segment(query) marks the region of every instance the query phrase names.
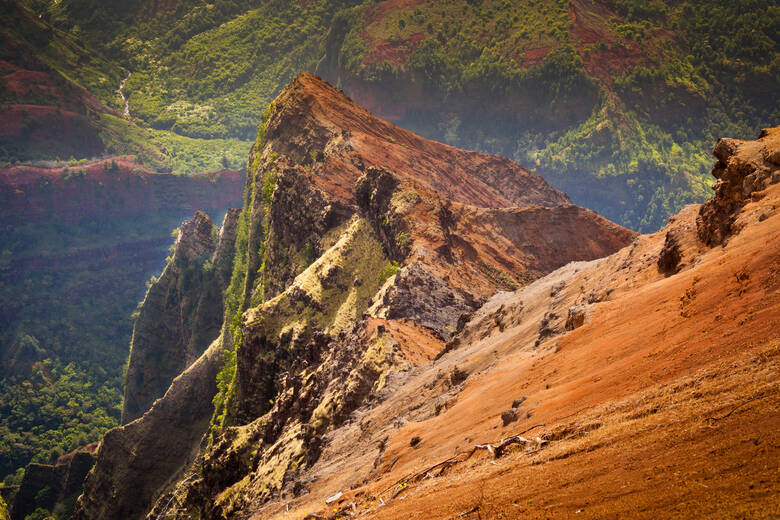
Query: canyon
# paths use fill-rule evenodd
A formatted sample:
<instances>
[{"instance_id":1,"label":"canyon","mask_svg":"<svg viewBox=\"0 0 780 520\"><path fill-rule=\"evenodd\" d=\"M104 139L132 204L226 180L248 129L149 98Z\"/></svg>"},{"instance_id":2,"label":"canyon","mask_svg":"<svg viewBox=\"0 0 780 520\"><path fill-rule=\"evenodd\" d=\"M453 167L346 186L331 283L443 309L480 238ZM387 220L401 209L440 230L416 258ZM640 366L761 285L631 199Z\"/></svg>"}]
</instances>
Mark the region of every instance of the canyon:
<instances>
[{"instance_id":1,"label":"canyon","mask_svg":"<svg viewBox=\"0 0 780 520\"><path fill-rule=\"evenodd\" d=\"M7 474L31 461L47 465L84 443L96 442L104 430L119 423L123 372L138 302L144 298L145 285L164 263L171 243L171 232L199 208L221 219L229 206L240 205L244 173L233 170L183 176L151 172L128 156L119 156L75 165L54 167L18 166L0 169L0 365L4 441L0 446L0 465ZM80 411L78 422L54 409L69 403Z\"/></svg>"},{"instance_id":2,"label":"canyon","mask_svg":"<svg viewBox=\"0 0 780 520\"><path fill-rule=\"evenodd\" d=\"M296 3L279 0L0 0L0 320L0 520L117 519L462 518L779 517L777 483L777 213L780 154L777 9L771 1L663 0L314 0Z\"/></svg>"}]
</instances>

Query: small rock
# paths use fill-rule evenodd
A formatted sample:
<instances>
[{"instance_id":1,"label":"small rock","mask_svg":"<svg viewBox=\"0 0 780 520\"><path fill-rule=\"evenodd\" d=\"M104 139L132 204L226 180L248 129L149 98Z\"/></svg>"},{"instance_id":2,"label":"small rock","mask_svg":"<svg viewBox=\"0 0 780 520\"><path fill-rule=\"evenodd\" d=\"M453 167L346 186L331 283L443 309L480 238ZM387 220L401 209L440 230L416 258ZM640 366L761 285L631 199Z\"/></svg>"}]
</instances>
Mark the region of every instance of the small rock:
<instances>
[{"instance_id":1,"label":"small rock","mask_svg":"<svg viewBox=\"0 0 780 520\"><path fill-rule=\"evenodd\" d=\"M535 343L535 347L538 347L544 339L559 333L561 332L553 322L558 319L558 315L554 312L547 312L541 321L538 331L538 337Z\"/></svg>"},{"instance_id":2,"label":"small rock","mask_svg":"<svg viewBox=\"0 0 780 520\"><path fill-rule=\"evenodd\" d=\"M565 329L569 331L573 330L583 325L585 321L586 315L586 308L583 306L573 306L568 309L568 314L567 319L565 325Z\"/></svg>"},{"instance_id":3,"label":"small rock","mask_svg":"<svg viewBox=\"0 0 780 520\"><path fill-rule=\"evenodd\" d=\"M765 150L764 155L764 159L768 162L778 165L780 165L780 150L776 150L768 151Z\"/></svg>"},{"instance_id":4,"label":"small rock","mask_svg":"<svg viewBox=\"0 0 780 520\"><path fill-rule=\"evenodd\" d=\"M754 188L754 184L756 179L756 174L749 174L744 177L742 183L742 191L743 197L748 197L752 192Z\"/></svg>"},{"instance_id":5,"label":"small rock","mask_svg":"<svg viewBox=\"0 0 780 520\"><path fill-rule=\"evenodd\" d=\"M514 400L511 407L515 409L521 406L527 399L527 398L528 397L524 396L519 399Z\"/></svg>"},{"instance_id":6,"label":"small rock","mask_svg":"<svg viewBox=\"0 0 780 520\"><path fill-rule=\"evenodd\" d=\"M719 160L725 164L728 163L729 158L736 153L738 141L728 138L720 138L716 144L712 152Z\"/></svg>"},{"instance_id":7,"label":"small rock","mask_svg":"<svg viewBox=\"0 0 780 520\"><path fill-rule=\"evenodd\" d=\"M519 415L515 409L510 409L502 412L501 417L504 427L511 423L517 421L519 417Z\"/></svg>"},{"instance_id":8,"label":"small rock","mask_svg":"<svg viewBox=\"0 0 780 520\"><path fill-rule=\"evenodd\" d=\"M411 438L410 442L410 446L415 448L420 444L421 440L419 436L415 436Z\"/></svg>"},{"instance_id":9,"label":"small rock","mask_svg":"<svg viewBox=\"0 0 780 520\"><path fill-rule=\"evenodd\" d=\"M666 236L664 245L659 255L657 263L659 272L667 274L672 274L677 272L682 256L681 250L678 239L672 231L669 231Z\"/></svg>"},{"instance_id":10,"label":"small rock","mask_svg":"<svg viewBox=\"0 0 780 520\"><path fill-rule=\"evenodd\" d=\"M456 365L450 373L450 381L453 386L457 386L468 378L468 373L460 370Z\"/></svg>"}]
</instances>

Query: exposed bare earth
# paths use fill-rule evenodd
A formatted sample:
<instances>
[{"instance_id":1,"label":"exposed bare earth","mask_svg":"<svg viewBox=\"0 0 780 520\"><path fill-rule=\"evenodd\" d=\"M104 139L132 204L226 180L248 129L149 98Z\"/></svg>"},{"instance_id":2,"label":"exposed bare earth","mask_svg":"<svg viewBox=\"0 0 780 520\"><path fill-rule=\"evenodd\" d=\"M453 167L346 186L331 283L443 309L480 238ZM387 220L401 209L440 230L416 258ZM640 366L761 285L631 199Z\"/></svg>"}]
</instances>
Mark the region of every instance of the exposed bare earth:
<instances>
[{"instance_id":1,"label":"exposed bare earth","mask_svg":"<svg viewBox=\"0 0 780 520\"><path fill-rule=\"evenodd\" d=\"M750 193L731 228L739 231L720 246L710 249L697 238L698 205L685 208L663 231L637 238L630 246L605 259L569 264L515 293L499 293L478 311L460 336L459 346L436 361L394 376L380 402L358 410L349 423L328 435L327 447L311 472L311 493L298 497L285 495L257 510L252 518L302 518L310 512L325 517L446 519L451 518L776 518L780 512L780 414L780 291L780 186L775 184ZM660 273L657 259L672 233L681 253L677 274ZM476 444L494 443L520 432L530 443L513 445L497 459L482 449L467 457ZM778 140L777 131L759 143L746 143L741 149L769 157ZM505 425L502 419L518 400L514 420ZM744 163L737 153L725 162L736 167ZM326 506L325 499L339 492L344 495ZM765 161L761 167L777 172L777 166ZM457 372L469 375L460 385ZM442 467L435 464L457 457Z\"/></svg>"}]
</instances>

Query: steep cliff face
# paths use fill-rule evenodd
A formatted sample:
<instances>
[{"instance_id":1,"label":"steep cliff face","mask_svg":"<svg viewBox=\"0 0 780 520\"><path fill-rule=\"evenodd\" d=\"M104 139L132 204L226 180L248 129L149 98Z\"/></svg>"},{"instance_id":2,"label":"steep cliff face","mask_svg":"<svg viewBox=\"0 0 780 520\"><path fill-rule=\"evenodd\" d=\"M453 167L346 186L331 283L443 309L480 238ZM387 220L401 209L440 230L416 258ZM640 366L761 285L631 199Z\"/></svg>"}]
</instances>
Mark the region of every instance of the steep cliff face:
<instances>
[{"instance_id":1,"label":"steep cliff face","mask_svg":"<svg viewBox=\"0 0 780 520\"><path fill-rule=\"evenodd\" d=\"M222 335L143 417L106 436L80 504L78 518L137 517L156 498L151 515L194 515L203 518L230 518L279 494L305 494L312 483L303 475L319 460L333 430L352 421L355 409L382 401L397 373L432 360L478 307L497 291L517 288L567 262L601 257L627 244L635 234L575 205L540 177L507 160L447 147L376 119L315 76L302 74L269 106L250 157L244 213L239 227L231 293L240 284L240 305L228 304ZM168 414L185 407L185 378L204 378L221 354L226 358L222 373L234 373L216 396L212 433L200 447L193 434L205 430L193 426L184 437L190 449L186 457L180 446L163 460L149 460L147 456L181 440L168 430L146 439ZM208 386L199 390L195 408L202 411ZM201 448L201 462L183 469ZM132 453L132 462L122 461L122 453ZM185 426L177 414L176 428ZM152 471L154 486L145 480Z\"/></svg>"},{"instance_id":2,"label":"steep cliff face","mask_svg":"<svg viewBox=\"0 0 780 520\"><path fill-rule=\"evenodd\" d=\"M354 189L358 180L372 165L385 169L398 179L413 182L422 189L459 203L491 208L534 205L552 207L570 204L566 195L550 186L539 176L506 159L457 149L426 139L377 118L355 104L341 92L311 74L302 74L283 91L268 109L258 142L250 153L250 173L255 189L251 204L252 209L246 301L261 302L256 288L261 287L266 298L273 297L291 282L292 278L328 248L321 242L329 230L335 229L359 208ZM254 275L264 265L261 276Z\"/></svg>"},{"instance_id":3,"label":"steep cliff face","mask_svg":"<svg viewBox=\"0 0 780 520\"><path fill-rule=\"evenodd\" d=\"M98 447L96 467L84 483L84 493L79 500L75 518L138 518L151 508L153 498L159 496L176 477L185 479L189 464L198 456L201 439L208 429L213 409L212 400L217 390L216 377L223 362L224 340L222 294L231 277L240 215L238 210L229 209L217 236L210 219L199 211L193 220L183 223L176 241L173 255L160 278L149 289L135 331L127 379L125 408L123 412L124 425L107 433ZM161 394L153 395L149 388L162 388ZM168 372L168 381L159 376Z\"/></svg>"},{"instance_id":4,"label":"steep cliff face","mask_svg":"<svg viewBox=\"0 0 780 520\"><path fill-rule=\"evenodd\" d=\"M85 449L62 457L55 465L31 464L27 466L20 488L15 497L11 514L11 520L23 520L38 508L53 510L55 505L60 503L65 511L72 511L75 500L80 494L85 477L95 463L94 455Z\"/></svg>"},{"instance_id":5,"label":"steep cliff face","mask_svg":"<svg viewBox=\"0 0 780 520\"><path fill-rule=\"evenodd\" d=\"M207 432L212 411L212 399L217 390L216 379L222 360L222 347L219 339L214 341L201 357L175 378L165 394L139 419L108 432L99 444L96 464L84 483L84 492L79 498L74 519L86 519L141 518L152 505L152 499L163 493L172 480L190 478L185 474L190 463L197 458L202 437Z\"/></svg>"},{"instance_id":6,"label":"steep cliff face","mask_svg":"<svg viewBox=\"0 0 780 520\"><path fill-rule=\"evenodd\" d=\"M538 175L505 158L461 150L430 140L379 119L354 103L343 93L311 74L300 74L272 103L264 134L263 148L254 150L265 160L270 153L288 157L300 165L312 168L314 184L336 200L351 202L355 182L366 167L379 166L395 172L399 177L414 179L422 186L456 202L491 208L534 205L555 206L569 203L568 196L548 184Z\"/></svg>"},{"instance_id":7,"label":"steep cliff face","mask_svg":"<svg viewBox=\"0 0 780 520\"><path fill-rule=\"evenodd\" d=\"M717 180L714 186L715 196L709 201L702 205L697 222L699 238L709 245L720 245L732 231L732 227L737 215L744 205L751 201L759 200L763 196L763 190L769 186L780 182L780 132L776 129L765 129L756 141L749 141L725 138L719 140L713 151L718 161L711 173Z\"/></svg>"},{"instance_id":8,"label":"steep cliff face","mask_svg":"<svg viewBox=\"0 0 780 520\"><path fill-rule=\"evenodd\" d=\"M216 241L216 230L207 214L197 211L194 219L183 223L176 240L173 254L158 280L149 288L134 327L124 393L122 423L126 424L143 414L155 400L163 395L175 377L199 357L208 346L219 334L224 312L222 294L230 281L239 209L229 209Z\"/></svg>"}]
</instances>

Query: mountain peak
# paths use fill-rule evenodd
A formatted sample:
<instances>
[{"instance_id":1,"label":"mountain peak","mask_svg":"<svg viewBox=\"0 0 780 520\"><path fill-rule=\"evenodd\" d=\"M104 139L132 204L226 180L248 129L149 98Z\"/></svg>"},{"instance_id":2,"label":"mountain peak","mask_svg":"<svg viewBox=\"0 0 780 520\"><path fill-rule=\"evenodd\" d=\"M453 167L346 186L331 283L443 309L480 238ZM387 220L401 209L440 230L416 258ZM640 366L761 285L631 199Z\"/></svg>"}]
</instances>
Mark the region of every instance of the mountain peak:
<instances>
[{"instance_id":1,"label":"mountain peak","mask_svg":"<svg viewBox=\"0 0 780 520\"><path fill-rule=\"evenodd\" d=\"M354 204L352 186L366 168L372 165L388 169L401 178L413 181L456 202L489 208L524 206L540 206L551 207L571 204L566 194L549 185L542 177L505 158L458 149L426 138L375 117L340 91L317 76L309 73L302 73L283 90L271 105L270 114L264 128L264 148L314 168L317 186L336 195L347 205Z\"/></svg>"}]
</instances>

